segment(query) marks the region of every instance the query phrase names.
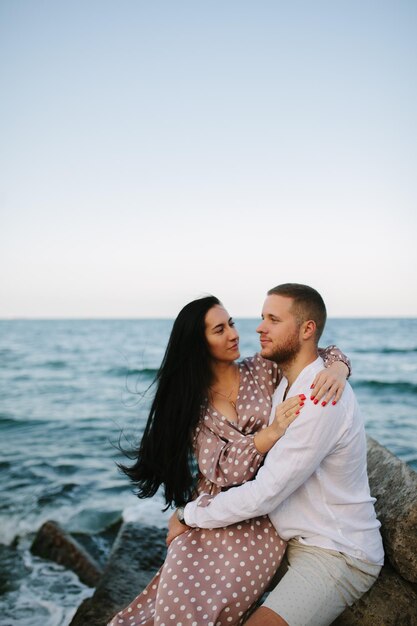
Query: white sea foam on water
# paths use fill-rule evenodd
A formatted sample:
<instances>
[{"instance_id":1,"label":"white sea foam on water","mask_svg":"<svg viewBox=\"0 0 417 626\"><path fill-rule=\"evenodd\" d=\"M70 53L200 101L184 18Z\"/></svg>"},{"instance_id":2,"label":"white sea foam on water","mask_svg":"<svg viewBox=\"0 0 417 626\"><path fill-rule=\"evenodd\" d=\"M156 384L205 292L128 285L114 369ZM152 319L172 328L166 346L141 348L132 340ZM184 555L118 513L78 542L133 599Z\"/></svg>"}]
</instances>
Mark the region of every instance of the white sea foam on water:
<instances>
[{"instance_id":1,"label":"white sea foam on water","mask_svg":"<svg viewBox=\"0 0 417 626\"><path fill-rule=\"evenodd\" d=\"M127 522L140 522L147 525L152 525L161 528L166 528L169 518L172 514L172 510L163 511L164 503L163 498L158 495L151 499L137 501L124 508L123 513L123 520Z\"/></svg>"},{"instance_id":2,"label":"white sea foam on water","mask_svg":"<svg viewBox=\"0 0 417 626\"><path fill-rule=\"evenodd\" d=\"M24 564L28 572L18 589L11 591L0 596L0 622L2 626L68 626L78 607L83 600L91 596L95 590L83 585L74 573L57 564L34 557L27 548L22 551Z\"/></svg>"}]
</instances>

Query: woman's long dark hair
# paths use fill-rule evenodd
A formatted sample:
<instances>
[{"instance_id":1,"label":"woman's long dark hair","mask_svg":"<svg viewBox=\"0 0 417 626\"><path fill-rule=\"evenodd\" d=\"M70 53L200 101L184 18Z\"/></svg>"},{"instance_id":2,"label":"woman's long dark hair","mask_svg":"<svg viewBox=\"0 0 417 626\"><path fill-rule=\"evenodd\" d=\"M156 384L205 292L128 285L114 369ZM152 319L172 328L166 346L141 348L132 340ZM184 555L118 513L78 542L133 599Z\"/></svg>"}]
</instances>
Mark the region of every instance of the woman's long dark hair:
<instances>
[{"instance_id":1,"label":"woman's long dark hair","mask_svg":"<svg viewBox=\"0 0 417 626\"><path fill-rule=\"evenodd\" d=\"M192 499L194 483L192 468L193 450L193 435L202 413L211 379L210 355L205 335L205 316L212 307L221 304L215 296L208 296L191 302L182 309L174 323L163 360L155 380L157 387L144 433L138 449L133 452L134 465L130 467L120 464L120 468L134 483L139 498L152 497L163 484L166 506L180 506Z\"/></svg>"}]
</instances>

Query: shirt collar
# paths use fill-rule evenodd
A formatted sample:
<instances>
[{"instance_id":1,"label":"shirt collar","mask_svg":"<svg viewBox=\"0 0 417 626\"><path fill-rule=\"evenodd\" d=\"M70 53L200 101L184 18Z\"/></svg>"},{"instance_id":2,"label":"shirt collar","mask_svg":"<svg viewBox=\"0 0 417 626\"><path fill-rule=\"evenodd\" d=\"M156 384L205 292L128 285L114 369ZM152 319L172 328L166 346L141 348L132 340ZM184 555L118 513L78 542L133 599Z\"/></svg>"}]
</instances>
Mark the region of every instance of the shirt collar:
<instances>
[{"instance_id":1,"label":"shirt collar","mask_svg":"<svg viewBox=\"0 0 417 626\"><path fill-rule=\"evenodd\" d=\"M289 389L288 388L287 397L292 395L292 390L301 387L303 387L305 382L312 382L317 372L324 368L324 364L323 360L320 356L315 360L307 365L299 374ZM280 391L282 390L283 395L286 388L287 388L288 382L287 378L284 375L279 386Z\"/></svg>"}]
</instances>

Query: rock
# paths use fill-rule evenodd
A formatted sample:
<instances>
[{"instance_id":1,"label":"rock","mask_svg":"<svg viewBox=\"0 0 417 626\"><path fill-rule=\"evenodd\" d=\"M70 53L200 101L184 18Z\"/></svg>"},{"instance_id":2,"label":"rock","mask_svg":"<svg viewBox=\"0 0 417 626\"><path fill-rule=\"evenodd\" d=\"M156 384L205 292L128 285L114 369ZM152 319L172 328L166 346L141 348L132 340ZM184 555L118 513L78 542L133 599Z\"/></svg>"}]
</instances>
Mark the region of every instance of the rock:
<instances>
[{"instance_id":1,"label":"rock","mask_svg":"<svg viewBox=\"0 0 417 626\"><path fill-rule=\"evenodd\" d=\"M379 577L371 589L358 601L351 607L345 610L339 618L333 622L333 626L382 626L417 626L417 590L415 586L404 580L394 571L390 565L386 564L383 568Z\"/></svg>"},{"instance_id":2,"label":"rock","mask_svg":"<svg viewBox=\"0 0 417 626\"><path fill-rule=\"evenodd\" d=\"M37 556L54 561L70 569L75 572L83 583L91 587L95 587L101 576L101 569L97 563L79 543L59 526L59 524L51 520L44 523L39 530L31 547L31 552Z\"/></svg>"},{"instance_id":3,"label":"rock","mask_svg":"<svg viewBox=\"0 0 417 626\"><path fill-rule=\"evenodd\" d=\"M88 552L99 565L100 569L103 570L107 563L111 549L122 523L122 519L106 529L92 535L80 532L71 532L71 536Z\"/></svg>"},{"instance_id":4,"label":"rock","mask_svg":"<svg viewBox=\"0 0 417 626\"><path fill-rule=\"evenodd\" d=\"M417 473L376 441L368 437L368 472L371 491L372 495L377 498L376 507L377 515L382 525L381 529L386 555L393 567L397 571L407 580L411 582L417 582Z\"/></svg>"},{"instance_id":5,"label":"rock","mask_svg":"<svg viewBox=\"0 0 417 626\"><path fill-rule=\"evenodd\" d=\"M417 582L417 474L410 468L377 442L368 436L368 472L371 491L372 495L377 498L376 507L377 516L381 523L381 533L383 537L385 552L385 564L375 584L360 600L350 607L334 622L334 626L348 626L360 624L362 626L417 626L417 585L412 583Z\"/></svg>"},{"instance_id":6,"label":"rock","mask_svg":"<svg viewBox=\"0 0 417 626\"><path fill-rule=\"evenodd\" d=\"M166 554L165 537L165 531L136 523L124 523L116 539L107 564L100 581L93 596L82 603L69 626L105 626L114 614L129 604L134 597L146 586L163 562Z\"/></svg>"}]
</instances>

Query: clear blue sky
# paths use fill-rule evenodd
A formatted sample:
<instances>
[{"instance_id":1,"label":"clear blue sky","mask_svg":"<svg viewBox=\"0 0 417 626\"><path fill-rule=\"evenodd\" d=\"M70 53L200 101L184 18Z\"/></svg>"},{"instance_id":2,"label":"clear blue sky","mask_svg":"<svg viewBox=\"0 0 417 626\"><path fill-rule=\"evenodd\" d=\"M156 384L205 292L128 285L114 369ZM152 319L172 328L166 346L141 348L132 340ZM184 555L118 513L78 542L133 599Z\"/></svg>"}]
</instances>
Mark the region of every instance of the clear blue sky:
<instances>
[{"instance_id":1,"label":"clear blue sky","mask_svg":"<svg viewBox=\"0 0 417 626\"><path fill-rule=\"evenodd\" d=\"M417 316L417 4L414 0L242 1L40 0L0 0L0 317L109 317L174 316L185 302L206 292L217 294L234 316L258 316L266 289L278 283L290 281L312 284L322 292L331 316Z\"/></svg>"}]
</instances>

